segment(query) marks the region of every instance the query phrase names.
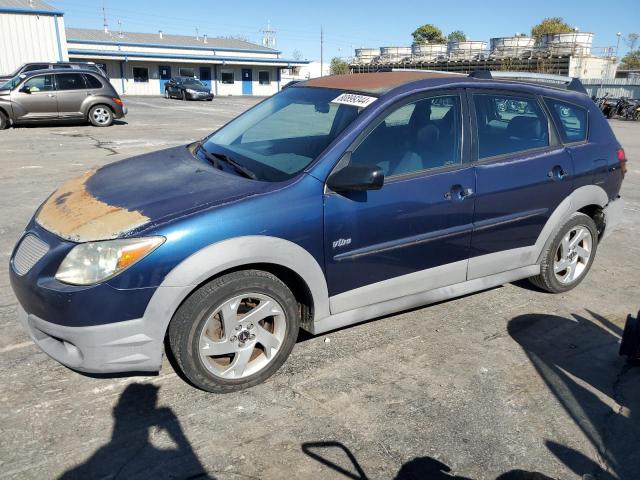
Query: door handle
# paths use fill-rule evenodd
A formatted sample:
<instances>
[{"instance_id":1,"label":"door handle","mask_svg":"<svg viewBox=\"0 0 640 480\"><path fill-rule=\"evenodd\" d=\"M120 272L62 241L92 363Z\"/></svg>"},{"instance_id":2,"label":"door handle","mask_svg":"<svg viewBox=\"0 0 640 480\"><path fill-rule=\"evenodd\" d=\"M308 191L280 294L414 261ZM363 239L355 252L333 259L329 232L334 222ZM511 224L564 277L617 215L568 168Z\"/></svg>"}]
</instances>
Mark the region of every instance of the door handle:
<instances>
[{"instance_id":1,"label":"door handle","mask_svg":"<svg viewBox=\"0 0 640 480\"><path fill-rule=\"evenodd\" d=\"M446 200L461 201L468 197L472 196L474 192L472 188L464 188L460 185L453 185L450 190L443 195Z\"/></svg>"},{"instance_id":2,"label":"door handle","mask_svg":"<svg viewBox=\"0 0 640 480\"><path fill-rule=\"evenodd\" d=\"M547 174L548 177L553 180L563 180L568 174L561 166L557 165L556 164Z\"/></svg>"}]
</instances>

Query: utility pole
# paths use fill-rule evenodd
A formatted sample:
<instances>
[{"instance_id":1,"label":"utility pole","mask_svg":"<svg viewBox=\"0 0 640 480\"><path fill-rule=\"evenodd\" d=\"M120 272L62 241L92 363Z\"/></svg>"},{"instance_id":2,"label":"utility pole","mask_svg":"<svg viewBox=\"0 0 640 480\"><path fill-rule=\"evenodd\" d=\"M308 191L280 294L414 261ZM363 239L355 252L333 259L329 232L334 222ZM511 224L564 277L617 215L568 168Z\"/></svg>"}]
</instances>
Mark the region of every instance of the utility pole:
<instances>
[{"instance_id":1,"label":"utility pole","mask_svg":"<svg viewBox=\"0 0 640 480\"><path fill-rule=\"evenodd\" d=\"M107 19L106 8L106 4L105 0L103 0L102 4L103 22L104 33L107 34L109 33L108 23Z\"/></svg>"},{"instance_id":2,"label":"utility pole","mask_svg":"<svg viewBox=\"0 0 640 480\"><path fill-rule=\"evenodd\" d=\"M321 24L320 35L320 50L321 48L320 57L321 69L320 74L321 78L323 76L324 60L323 52L324 46L323 26Z\"/></svg>"},{"instance_id":3,"label":"utility pole","mask_svg":"<svg viewBox=\"0 0 640 480\"><path fill-rule=\"evenodd\" d=\"M269 19L268 21L266 29L259 30L263 33L262 42L263 46L270 48L276 48L276 34L277 32L273 29Z\"/></svg>"}]
</instances>

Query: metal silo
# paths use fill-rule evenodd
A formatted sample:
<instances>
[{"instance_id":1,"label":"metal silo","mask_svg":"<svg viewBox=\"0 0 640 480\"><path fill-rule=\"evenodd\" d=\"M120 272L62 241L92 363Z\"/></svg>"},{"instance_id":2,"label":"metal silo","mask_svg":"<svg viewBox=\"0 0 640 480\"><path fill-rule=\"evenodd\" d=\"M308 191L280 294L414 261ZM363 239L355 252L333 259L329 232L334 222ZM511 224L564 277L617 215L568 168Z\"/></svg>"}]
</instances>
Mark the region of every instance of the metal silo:
<instances>
[{"instance_id":1,"label":"metal silo","mask_svg":"<svg viewBox=\"0 0 640 480\"><path fill-rule=\"evenodd\" d=\"M405 47L390 46L386 47L380 47L380 61L384 63L395 63L400 62L407 58L411 56L412 52L411 47Z\"/></svg>"},{"instance_id":2,"label":"metal silo","mask_svg":"<svg viewBox=\"0 0 640 480\"><path fill-rule=\"evenodd\" d=\"M535 42L534 38L523 36L512 36L510 37L498 37L490 39L490 46L491 56L498 58L517 57L525 55L530 55L533 50Z\"/></svg>"},{"instance_id":3,"label":"metal silo","mask_svg":"<svg viewBox=\"0 0 640 480\"><path fill-rule=\"evenodd\" d=\"M487 42L483 41L465 41L457 42L448 42L448 52L450 60L474 60L483 58L487 47Z\"/></svg>"},{"instance_id":4,"label":"metal silo","mask_svg":"<svg viewBox=\"0 0 640 480\"><path fill-rule=\"evenodd\" d=\"M414 60L425 61L434 61L446 58L447 54L447 45L443 44L422 44L414 43L411 49Z\"/></svg>"},{"instance_id":5,"label":"metal silo","mask_svg":"<svg viewBox=\"0 0 640 480\"><path fill-rule=\"evenodd\" d=\"M576 55L583 56L590 55L593 38L593 33L585 32L571 32L569 33L547 34L541 36L536 43L536 48L539 52L559 56Z\"/></svg>"},{"instance_id":6,"label":"metal silo","mask_svg":"<svg viewBox=\"0 0 640 480\"><path fill-rule=\"evenodd\" d=\"M380 56L380 48L359 48L355 50L355 62L362 64L370 64L375 59Z\"/></svg>"}]
</instances>

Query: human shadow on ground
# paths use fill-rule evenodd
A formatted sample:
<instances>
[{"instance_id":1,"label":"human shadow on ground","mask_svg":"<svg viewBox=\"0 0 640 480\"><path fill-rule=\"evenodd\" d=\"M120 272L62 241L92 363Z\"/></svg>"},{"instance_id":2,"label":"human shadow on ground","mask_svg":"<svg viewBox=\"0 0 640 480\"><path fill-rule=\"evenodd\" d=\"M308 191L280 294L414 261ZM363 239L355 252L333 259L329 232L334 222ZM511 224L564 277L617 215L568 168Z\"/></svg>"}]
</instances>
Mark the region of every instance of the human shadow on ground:
<instances>
[{"instance_id":1,"label":"human shadow on ground","mask_svg":"<svg viewBox=\"0 0 640 480\"><path fill-rule=\"evenodd\" d=\"M128 386L122 393L113 410L114 424L111 438L109 443L99 448L88 460L64 473L58 480L82 480L95 478L122 479L141 479L145 478L164 479L198 480L213 479L205 470L186 437L177 417L171 409L157 406L159 387L152 384L135 383ZM156 437L155 442L151 442L152 437ZM164 446L159 448L158 442Z\"/></svg>"},{"instance_id":2,"label":"human shadow on ground","mask_svg":"<svg viewBox=\"0 0 640 480\"><path fill-rule=\"evenodd\" d=\"M341 474L346 478L357 480L368 480L368 476L351 451L341 443L336 441L321 441L317 442L306 442L301 445L302 451L307 455L333 471ZM443 462L430 457L417 457L403 464L395 476L393 480L473 480L470 478L451 474L451 468ZM499 476L495 480L555 480L537 472L529 472L522 470L513 470Z\"/></svg>"},{"instance_id":3,"label":"human shadow on ground","mask_svg":"<svg viewBox=\"0 0 640 480\"><path fill-rule=\"evenodd\" d=\"M551 315L531 314L515 317L508 323L508 331L512 338L519 343L550 390L596 450L597 454L591 456L547 439L545 444L553 454L577 475L590 475L601 480L623 479L624 480L640 479L640 368L635 368L618 355L619 343L622 329L604 316L588 311L591 319L575 314L568 318Z\"/></svg>"}]
</instances>

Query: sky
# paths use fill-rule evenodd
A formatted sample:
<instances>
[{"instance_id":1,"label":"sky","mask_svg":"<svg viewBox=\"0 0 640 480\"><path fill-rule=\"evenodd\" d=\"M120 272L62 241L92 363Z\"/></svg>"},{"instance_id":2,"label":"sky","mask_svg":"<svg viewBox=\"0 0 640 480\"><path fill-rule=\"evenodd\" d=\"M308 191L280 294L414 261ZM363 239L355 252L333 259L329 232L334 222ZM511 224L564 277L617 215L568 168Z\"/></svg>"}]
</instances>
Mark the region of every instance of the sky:
<instances>
[{"instance_id":1,"label":"sky","mask_svg":"<svg viewBox=\"0 0 640 480\"><path fill-rule=\"evenodd\" d=\"M640 32L640 0L560 0L503 1L481 2L474 0L457 0L453 2L418 0L371 0L367 1L325 0L312 2L284 0L276 2L248 0L44 0L65 12L65 22L68 27L89 28L103 28L102 6L104 2L111 31L119 30L118 21L122 23L122 30L155 33L159 30L173 34L196 35L196 30L211 37L238 35L259 43L268 21L276 32L276 48L282 51L283 57L291 58L296 50L307 60L320 60L320 28L324 30L324 57L326 61L335 56L348 57L353 55L353 49L358 47L409 46L412 40L411 32L424 23L433 23L446 33L456 30L463 30L469 40L483 40L488 42L489 38L530 32L531 27L545 17L558 16L581 31L594 32L594 47L616 47L617 32L622 32L622 37L631 32ZM620 56L629 48L620 40Z\"/></svg>"}]
</instances>

